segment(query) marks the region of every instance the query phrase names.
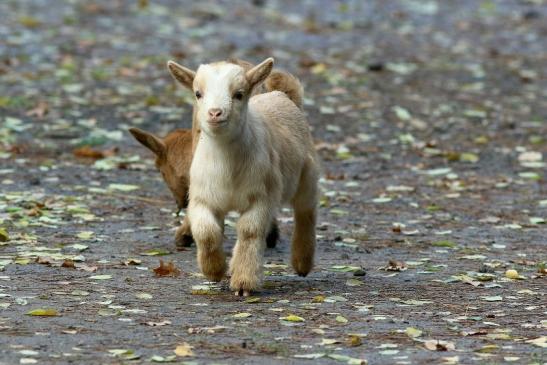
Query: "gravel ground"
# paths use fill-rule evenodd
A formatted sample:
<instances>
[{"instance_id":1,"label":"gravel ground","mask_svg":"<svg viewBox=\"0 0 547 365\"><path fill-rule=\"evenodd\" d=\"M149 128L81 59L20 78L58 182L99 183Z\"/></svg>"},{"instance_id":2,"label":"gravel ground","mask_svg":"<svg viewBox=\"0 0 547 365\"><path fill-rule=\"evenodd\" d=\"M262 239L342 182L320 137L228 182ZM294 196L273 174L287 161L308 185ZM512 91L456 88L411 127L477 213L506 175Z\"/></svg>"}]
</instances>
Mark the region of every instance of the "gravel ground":
<instances>
[{"instance_id":1,"label":"gravel ground","mask_svg":"<svg viewBox=\"0 0 547 365\"><path fill-rule=\"evenodd\" d=\"M4 0L0 4L0 364L132 364L160 362L187 364L362 364L546 364L546 315L547 197L545 158L547 151L547 5L544 0L460 1L273 1L122 1ZM219 286L206 282L195 264L195 246L178 251L172 241L178 220L175 203L154 166L153 156L132 139L126 128L135 126L160 134L190 125L192 96L173 82L164 65L169 58L191 67L232 56L256 62L273 55L277 65L297 75L305 86L305 106L323 165L316 268L306 279L295 276L287 262L292 220L289 210L281 213L281 243L266 252L265 287L252 298L235 298L224 281ZM177 277L155 275L160 259L181 271ZM226 251L233 247L235 216L226 220Z\"/></svg>"}]
</instances>

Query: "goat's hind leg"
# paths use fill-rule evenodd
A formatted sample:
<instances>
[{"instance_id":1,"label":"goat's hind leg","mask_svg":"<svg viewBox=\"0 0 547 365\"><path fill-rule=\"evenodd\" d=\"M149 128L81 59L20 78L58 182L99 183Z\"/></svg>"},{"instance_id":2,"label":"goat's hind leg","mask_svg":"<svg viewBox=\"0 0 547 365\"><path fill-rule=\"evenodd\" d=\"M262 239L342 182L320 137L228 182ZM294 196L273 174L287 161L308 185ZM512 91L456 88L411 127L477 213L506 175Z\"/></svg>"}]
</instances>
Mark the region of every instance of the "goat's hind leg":
<instances>
[{"instance_id":1,"label":"goat's hind leg","mask_svg":"<svg viewBox=\"0 0 547 365\"><path fill-rule=\"evenodd\" d=\"M302 173L297 192L293 200L294 218L294 229L291 250L291 262L294 269L298 275L305 276L311 271L313 267L315 247L316 240L315 233L317 210L317 190L318 170L312 162L307 164Z\"/></svg>"}]
</instances>

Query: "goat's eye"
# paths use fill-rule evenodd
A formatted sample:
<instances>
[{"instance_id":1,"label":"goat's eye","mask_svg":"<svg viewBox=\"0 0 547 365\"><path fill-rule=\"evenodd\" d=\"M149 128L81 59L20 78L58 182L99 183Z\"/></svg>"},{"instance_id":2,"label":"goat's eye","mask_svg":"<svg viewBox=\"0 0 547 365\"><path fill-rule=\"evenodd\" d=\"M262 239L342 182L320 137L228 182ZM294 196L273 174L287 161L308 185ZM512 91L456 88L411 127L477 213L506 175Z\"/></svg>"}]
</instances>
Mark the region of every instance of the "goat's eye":
<instances>
[{"instance_id":1,"label":"goat's eye","mask_svg":"<svg viewBox=\"0 0 547 365\"><path fill-rule=\"evenodd\" d=\"M203 96L202 95L200 91L196 91L195 94L196 98L199 99Z\"/></svg>"},{"instance_id":2,"label":"goat's eye","mask_svg":"<svg viewBox=\"0 0 547 365\"><path fill-rule=\"evenodd\" d=\"M237 91L234 95L234 98L238 100L242 100L243 96L243 93L241 91Z\"/></svg>"}]
</instances>

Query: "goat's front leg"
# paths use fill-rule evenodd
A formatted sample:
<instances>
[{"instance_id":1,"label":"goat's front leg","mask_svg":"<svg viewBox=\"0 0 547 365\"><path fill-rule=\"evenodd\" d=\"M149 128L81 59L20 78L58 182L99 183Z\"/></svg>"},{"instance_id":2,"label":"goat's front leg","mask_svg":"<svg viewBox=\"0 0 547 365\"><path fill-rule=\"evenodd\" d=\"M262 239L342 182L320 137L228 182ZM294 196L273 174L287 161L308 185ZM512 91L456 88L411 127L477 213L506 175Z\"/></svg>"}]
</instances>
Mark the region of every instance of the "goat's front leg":
<instances>
[{"instance_id":1,"label":"goat's front leg","mask_svg":"<svg viewBox=\"0 0 547 365\"><path fill-rule=\"evenodd\" d=\"M237 224L237 240L230 263L231 280L230 285L231 289L234 290L236 295L249 296L252 290L256 290L259 286L262 278L263 255L266 243L266 235L270 227L271 221L270 208L256 204L253 208L242 214Z\"/></svg>"},{"instance_id":2,"label":"goat's front leg","mask_svg":"<svg viewBox=\"0 0 547 365\"><path fill-rule=\"evenodd\" d=\"M206 205L191 201L189 207L189 215L192 234L197 246L197 259L200 269L207 278L214 281L220 281L224 277L226 270L225 254L222 247L223 231L223 217L218 216Z\"/></svg>"}]
</instances>

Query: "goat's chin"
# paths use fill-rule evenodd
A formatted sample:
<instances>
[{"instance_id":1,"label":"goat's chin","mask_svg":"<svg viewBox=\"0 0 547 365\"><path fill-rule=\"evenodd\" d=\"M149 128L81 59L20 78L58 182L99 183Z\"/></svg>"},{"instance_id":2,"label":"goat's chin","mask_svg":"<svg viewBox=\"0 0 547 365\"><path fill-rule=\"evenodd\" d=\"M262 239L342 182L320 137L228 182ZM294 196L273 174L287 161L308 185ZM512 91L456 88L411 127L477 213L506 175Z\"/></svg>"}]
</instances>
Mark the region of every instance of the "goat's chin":
<instances>
[{"instance_id":1,"label":"goat's chin","mask_svg":"<svg viewBox=\"0 0 547 365\"><path fill-rule=\"evenodd\" d=\"M201 124L201 128L208 136L213 137L220 137L230 135L233 128L233 123L229 120L224 120L222 121L207 121Z\"/></svg>"}]
</instances>

